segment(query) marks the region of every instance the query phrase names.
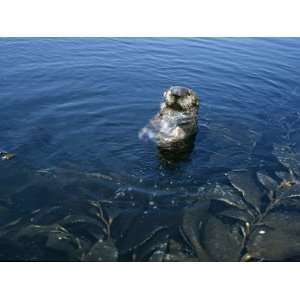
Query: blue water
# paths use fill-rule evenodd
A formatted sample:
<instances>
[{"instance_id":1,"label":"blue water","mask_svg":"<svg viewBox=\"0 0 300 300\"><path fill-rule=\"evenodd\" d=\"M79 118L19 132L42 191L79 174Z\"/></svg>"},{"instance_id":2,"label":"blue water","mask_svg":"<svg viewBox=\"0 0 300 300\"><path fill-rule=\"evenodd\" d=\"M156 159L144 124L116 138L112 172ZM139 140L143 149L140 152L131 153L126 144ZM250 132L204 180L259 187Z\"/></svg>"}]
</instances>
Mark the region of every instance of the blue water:
<instances>
[{"instance_id":1,"label":"blue water","mask_svg":"<svg viewBox=\"0 0 300 300\"><path fill-rule=\"evenodd\" d=\"M281 123L282 119L299 112L300 88L300 39L283 38L115 38L20 38L14 39L0 39L0 150L16 153L16 159L9 161L0 161L0 200L8 216L3 223L26 217L37 210L58 206L69 211L89 200L106 199L128 209L125 203L132 207L142 207L140 211L180 209L196 198L199 187L209 181L221 180L228 170L241 169L255 169L274 170L281 167L272 153L273 144L283 141L284 127ZM189 86L200 95L199 130L192 152L183 159L173 163L162 157L154 144L139 140L138 132L159 109L163 91L173 85ZM47 188L36 195L35 187L41 185L41 180ZM299 148L299 141L296 133L293 143ZM100 189L95 188L97 179L101 180ZM62 185L67 181L73 182L71 186ZM39 179L36 174L46 174Z\"/></svg>"}]
</instances>

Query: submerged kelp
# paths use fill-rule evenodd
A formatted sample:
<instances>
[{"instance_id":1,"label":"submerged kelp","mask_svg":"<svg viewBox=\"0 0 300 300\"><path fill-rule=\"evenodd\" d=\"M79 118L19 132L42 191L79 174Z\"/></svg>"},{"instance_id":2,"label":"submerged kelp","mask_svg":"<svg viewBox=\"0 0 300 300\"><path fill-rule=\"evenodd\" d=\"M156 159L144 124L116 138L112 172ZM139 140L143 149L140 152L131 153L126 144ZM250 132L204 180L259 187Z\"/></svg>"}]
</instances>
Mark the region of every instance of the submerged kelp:
<instances>
[{"instance_id":1,"label":"submerged kelp","mask_svg":"<svg viewBox=\"0 0 300 300\"><path fill-rule=\"evenodd\" d=\"M214 174L211 169L206 182L189 190L170 187L164 191L143 186L123 184L114 175L83 171L71 166L58 168L34 169L18 159L1 163L0 240L3 250L0 254L0 260L43 261L53 260L72 261L252 261L300 260L300 230L300 169L299 156L290 132L278 130L282 133L272 147L271 151L277 164L276 169L265 169L255 165L237 169L219 168ZM237 142L240 134L230 130L218 137L222 142L231 141L235 148L250 161L261 145L256 140L259 136L249 131L249 144ZM281 119L277 128L290 128L287 122L292 117ZM167 173L172 164L168 163L161 171Z\"/></svg>"},{"instance_id":2,"label":"submerged kelp","mask_svg":"<svg viewBox=\"0 0 300 300\"><path fill-rule=\"evenodd\" d=\"M148 190L117 184L107 174L82 172L73 168L58 168L35 170L24 167L13 171L15 161L2 164L2 181L15 172L24 179L10 186L3 187L0 202L0 243L1 247L0 260L7 261L181 261L279 261L300 260L300 165L295 147L288 143L282 144L274 144L272 152L278 163L277 170L266 170L255 167L225 171L222 176L213 177L188 196L184 189L181 196L170 191L154 194Z\"/></svg>"}]
</instances>

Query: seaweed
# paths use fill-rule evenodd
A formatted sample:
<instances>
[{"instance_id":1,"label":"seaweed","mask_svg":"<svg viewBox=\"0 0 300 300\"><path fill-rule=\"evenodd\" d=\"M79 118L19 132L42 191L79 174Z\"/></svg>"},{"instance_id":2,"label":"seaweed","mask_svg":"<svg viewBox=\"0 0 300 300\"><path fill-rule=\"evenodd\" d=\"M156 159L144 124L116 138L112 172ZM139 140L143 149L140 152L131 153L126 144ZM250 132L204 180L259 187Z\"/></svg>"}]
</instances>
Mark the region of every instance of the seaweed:
<instances>
[{"instance_id":1,"label":"seaweed","mask_svg":"<svg viewBox=\"0 0 300 300\"><path fill-rule=\"evenodd\" d=\"M163 262L182 261L285 261L300 259L300 180L297 160L299 156L291 145L282 147L276 144L273 153L279 164L277 171L258 168L222 170L223 175L210 179L191 193L184 192L178 196L173 191L159 194L154 198L145 190L116 185L111 197L104 197L100 190L104 180L112 182L93 173L83 174L76 171L73 177L71 171L54 170L42 172L38 171L29 181L25 175L24 183L10 193L8 191L0 200L0 245L7 247L0 256L0 260L51 261L55 260L70 261L155 261Z\"/></svg>"}]
</instances>

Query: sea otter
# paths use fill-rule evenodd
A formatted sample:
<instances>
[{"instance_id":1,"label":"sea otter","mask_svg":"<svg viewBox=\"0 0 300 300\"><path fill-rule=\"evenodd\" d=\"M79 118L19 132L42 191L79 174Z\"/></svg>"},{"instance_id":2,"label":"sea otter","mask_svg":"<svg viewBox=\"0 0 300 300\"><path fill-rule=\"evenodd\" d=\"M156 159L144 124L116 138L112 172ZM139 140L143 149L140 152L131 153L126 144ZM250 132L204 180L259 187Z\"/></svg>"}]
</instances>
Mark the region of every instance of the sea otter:
<instances>
[{"instance_id":1,"label":"sea otter","mask_svg":"<svg viewBox=\"0 0 300 300\"><path fill-rule=\"evenodd\" d=\"M160 112L151 120L147 126L140 131L139 136L141 138L149 138L157 143L158 147L162 149L173 150L179 149L186 146L187 143L196 135L197 129L197 118L199 106L199 98L195 92L189 88L177 86L171 87L163 93L163 101L160 107Z\"/></svg>"}]
</instances>

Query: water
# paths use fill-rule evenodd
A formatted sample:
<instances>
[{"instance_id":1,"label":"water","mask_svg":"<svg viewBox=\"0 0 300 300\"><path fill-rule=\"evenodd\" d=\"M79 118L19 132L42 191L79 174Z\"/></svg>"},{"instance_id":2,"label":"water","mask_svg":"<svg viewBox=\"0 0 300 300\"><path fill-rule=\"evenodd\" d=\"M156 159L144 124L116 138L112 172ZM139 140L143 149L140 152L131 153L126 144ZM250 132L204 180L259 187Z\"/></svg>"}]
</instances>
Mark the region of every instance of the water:
<instances>
[{"instance_id":1,"label":"water","mask_svg":"<svg viewBox=\"0 0 300 300\"><path fill-rule=\"evenodd\" d=\"M166 221L173 212L176 220L185 207L199 198L199 189L209 182L227 182L224 176L228 171L238 169L275 171L281 170L282 166L272 151L274 144L286 144L286 122L292 127L296 126L300 92L300 39L278 38L219 38L215 39L183 38L55 38L0 39L0 149L17 154L14 160L0 162L0 210L2 227L16 220L20 220L13 227L14 235L29 224L52 226L59 224L69 215L88 216L87 201L106 201L112 210L116 208L119 212L136 213L137 217L148 213L158 215ZM174 84L190 87L200 95L199 130L191 152L176 161L170 161L161 155L154 144L139 140L138 132L159 109L163 91ZM61 250L48 251L34 234L29 240L37 245L33 247L29 246L25 255L21 250L23 241L7 238L7 228L2 235L0 247L12 249L0 255L2 260L62 260L75 259L71 250L66 253ZM128 245L138 234L132 233L132 238L118 242L119 226L115 225L114 242L121 248L132 249ZM300 137L295 127L291 143L295 149L299 148ZM96 234L90 240L85 236L81 242L88 248L100 237ZM150 222L154 229L160 226L155 220ZM42 217L33 220L40 213Z\"/></svg>"}]
</instances>

